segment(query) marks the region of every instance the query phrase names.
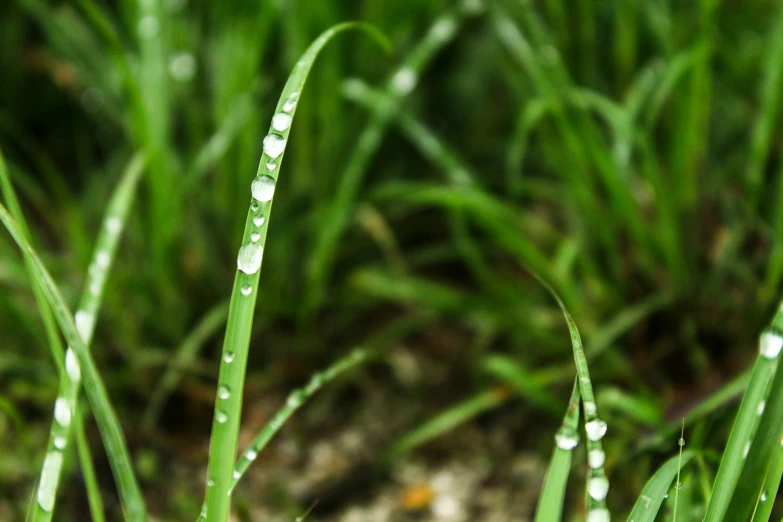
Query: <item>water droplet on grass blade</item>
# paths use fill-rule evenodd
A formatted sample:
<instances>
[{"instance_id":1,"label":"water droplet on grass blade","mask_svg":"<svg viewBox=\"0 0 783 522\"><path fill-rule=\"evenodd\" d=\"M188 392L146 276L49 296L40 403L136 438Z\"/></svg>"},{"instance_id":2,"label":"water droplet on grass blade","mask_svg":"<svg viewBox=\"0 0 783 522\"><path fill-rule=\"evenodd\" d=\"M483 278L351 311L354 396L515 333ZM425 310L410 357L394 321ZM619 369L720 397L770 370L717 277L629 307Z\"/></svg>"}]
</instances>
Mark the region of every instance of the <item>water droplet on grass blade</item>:
<instances>
[{"instance_id":1,"label":"water droplet on grass blade","mask_svg":"<svg viewBox=\"0 0 783 522\"><path fill-rule=\"evenodd\" d=\"M272 171L274 171L277 167L277 163L274 161L268 161L266 165L267 170Z\"/></svg>"},{"instance_id":2,"label":"water droplet on grass blade","mask_svg":"<svg viewBox=\"0 0 783 522\"><path fill-rule=\"evenodd\" d=\"M247 449L245 453L244 454L244 458L248 460L249 461L254 461L257 457L257 453L255 450L251 449Z\"/></svg>"},{"instance_id":3,"label":"water droplet on grass blade","mask_svg":"<svg viewBox=\"0 0 783 522\"><path fill-rule=\"evenodd\" d=\"M597 469L602 467L605 462L606 456L604 451L600 449L594 449L589 451L588 455L588 459L589 467L593 469Z\"/></svg>"},{"instance_id":4,"label":"water droplet on grass blade","mask_svg":"<svg viewBox=\"0 0 783 522\"><path fill-rule=\"evenodd\" d=\"M69 426L71 421L71 412L69 402L65 397L58 397L55 402L54 411L54 417L57 423L64 427Z\"/></svg>"},{"instance_id":5,"label":"water droplet on grass blade","mask_svg":"<svg viewBox=\"0 0 783 522\"><path fill-rule=\"evenodd\" d=\"M91 313L84 310L78 310L74 315L74 320L77 331L82 339L86 341L92 328L94 321L94 315Z\"/></svg>"},{"instance_id":6,"label":"water droplet on grass blade","mask_svg":"<svg viewBox=\"0 0 783 522\"><path fill-rule=\"evenodd\" d=\"M255 243L256 242L257 242L260 240L261 234L257 232L253 232L250 236L250 240Z\"/></svg>"},{"instance_id":7,"label":"water droplet on grass blade","mask_svg":"<svg viewBox=\"0 0 783 522\"><path fill-rule=\"evenodd\" d=\"M79 363L72 349L68 347L65 354L65 366L66 372L71 381L79 381L81 376L80 367Z\"/></svg>"},{"instance_id":8,"label":"water droplet on grass blade","mask_svg":"<svg viewBox=\"0 0 783 522\"><path fill-rule=\"evenodd\" d=\"M229 351L230 352L225 352L223 355L223 361L226 363L230 363L234 360L235 356L234 353Z\"/></svg>"},{"instance_id":9,"label":"water droplet on grass blade","mask_svg":"<svg viewBox=\"0 0 783 522\"><path fill-rule=\"evenodd\" d=\"M224 400L229 398L231 394L229 388L225 386L220 386L217 391L217 395L219 399L223 399Z\"/></svg>"},{"instance_id":10,"label":"water droplet on grass blade","mask_svg":"<svg viewBox=\"0 0 783 522\"><path fill-rule=\"evenodd\" d=\"M605 434L607 430L607 423L597 418L591 421L590 421L585 424L585 429L588 439L592 441L597 441L602 439Z\"/></svg>"},{"instance_id":11,"label":"water droplet on grass blade","mask_svg":"<svg viewBox=\"0 0 783 522\"><path fill-rule=\"evenodd\" d=\"M297 100L293 97L289 97L289 99L285 101L282 107L283 111L287 112L291 112L295 109L297 104Z\"/></svg>"},{"instance_id":12,"label":"water droplet on grass blade","mask_svg":"<svg viewBox=\"0 0 783 522\"><path fill-rule=\"evenodd\" d=\"M457 25L454 19L450 17L442 17L436 21L432 27L431 32L433 37L441 41L447 40L453 36L457 28Z\"/></svg>"},{"instance_id":13,"label":"water droplet on grass blade","mask_svg":"<svg viewBox=\"0 0 783 522\"><path fill-rule=\"evenodd\" d=\"M393 76L391 83L392 89L397 93L401 95L405 95L411 92L415 86L417 81L417 74L411 67L403 67Z\"/></svg>"},{"instance_id":14,"label":"water droplet on grass blade","mask_svg":"<svg viewBox=\"0 0 783 522\"><path fill-rule=\"evenodd\" d=\"M263 225L265 221L265 217L263 216L255 216L253 219L253 224L257 227L259 227Z\"/></svg>"},{"instance_id":15,"label":"water droplet on grass blade","mask_svg":"<svg viewBox=\"0 0 783 522\"><path fill-rule=\"evenodd\" d=\"M215 416L216 421L221 424L225 423L228 419L228 417L226 413L222 411L218 411Z\"/></svg>"},{"instance_id":16,"label":"water droplet on grass blade","mask_svg":"<svg viewBox=\"0 0 783 522\"><path fill-rule=\"evenodd\" d=\"M597 508L589 511L586 518L586 522L610 522L611 517L608 509L604 508Z\"/></svg>"},{"instance_id":17,"label":"water droplet on grass blade","mask_svg":"<svg viewBox=\"0 0 783 522\"><path fill-rule=\"evenodd\" d=\"M749 452L750 448L750 442L748 441L745 446L744 450L743 451L743 458L746 458Z\"/></svg>"},{"instance_id":18,"label":"water droplet on grass blade","mask_svg":"<svg viewBox=\"0 0 783 522\"><path fill-rule=\"evenodd\" d=\"M259 201L264 202L270 201L273 198L276 184L275 179L267 175L262 175L255 177L251 184L251 191L253 198Z\"/></svg>"},{"instance_id":19,"label":"water droplet on grass blade","mask_svg":"<svg viewBox=\"0 0 783 522\"><path fill-rule=\"evenodd\" d=\"M263 141L263 150L270 158L276 158L281 155L285 148L286 140L282 135L271 133L265 137Z\"/></svg>"},{"instance_id":20,"label":"water droplet on grass blade","mask_svg":"<svg viewBox=\"0 0 783 522\"><path fill-rule=\"evenodd\" d=\"M250 210L253 212L257 212L258 211L260 207L258 203L259 202L253 201L250 206Z\"/></svg>"},{"instance_id":21,"label":"water droplet on grass blade","mask_svg":"<svg viewBox=\"0 0 783 522\"><path fill-rule=\"evenodd\" d=\"M261 266L263 255L263 247L253 243L247 243L240 248L238 254L237 263L238 269L244 273L251 275L257 273Z\"/></svg>"},{"instance_id":22,"label":"water droplet on grass blade","mask_svg":"<svg viewBox=\"0 0 783 522\"><path fill-rule=\"evenodd\" d=\"M598 476L589 479L587 486L588 495L595 500L600 501L605 500L609 487L608 479L604 476Z\"/></svg>"},{"instance_id":23,"label":"water droplet on grass blade","mask_svg":"<svg viewBox=\"0 0 783 522\"><path fill-rule=\"evenodd\" d=\"M767 491L765 490L761 492L760 499L761 502L765 502L767 499Z\"/></svg>"},{"instance_id":24,"label":"water droplet on grass blade","mask_svg":"<svg viewBox=\"0 0 783 522\"><path fill-rule=\"evenodd\" d=\"M684 438L680 438L678 441L678 445L681 447L683 447L685 445L685 441Z\"/></svg>"},{"instance_id":25,"label":"water droplet on grass blade","mask_svg":"<svg viewBox=\"0 0 783 522\"><path fill-rule=\"evenodd\" d=\"M240 289L241 294L245 296L251 295L252 291L252 286L248 284L244 284Z\"/></svg>"},{"instance_id":26,"label":"water droplet on grass blade","mask_svg":"<svg viewBox=\"0 0 783 522\"><path fill-rule=\"evenodd\" d=\"M292 121L292 115L282 112L274 115L272 119L271 125L273 129L279 132L283 132L289 129Z\"/></svg>"},{"instance_id":27,"label":"water droplet on grass blade","mask_svg":"<svg viewBox=\"0 0 783 522\"><path fill-rule=\"evenodd\" d=\"M596 403L591 401L587 401L583 403L583 408L586 416L592 416L596 414L597 410Z\"/></svg>"},{"instance_id":28,"label":"water droplet on grass blade","mask_svg":"<svg viewBox=\"0 0 783 522\"><path fill-rule=\"evenodd\" d=\"M234 479L239 479L241 477L241 473L237 470L235 470L232 475Z\"/></svg>"},{"instance_id":29,"label":"water droplet on grass blade","mask_svg":"<svg viewBox=\"0 0 783 522\"><path fill-rule=\"evenodd\" d=\"M58 479L63 460L62 452L56 451L49 451L46 455L43 465L41 476L41 481L39 486L37 498L39 506L45 511L49 512L53 509L54 505Z\"/></svg>"},{"instance_id":30,"label":"water droplet on grass blade","mask_svg":"<svg viewBox=\"0 0 783 522\"><path fill-rule=\"evenodd\" d=\"M578 445L579 437L575 430L567 427L562 427L556 432L555 439L557 447L564 450L572 450Z\"/></svg>"},{"instance_id":31,"label":"water droplet on grass blade","mask_svg":"<svg viewBox=\"0 0 783 522\"><path fill-rule=\"evenodd\" d=\"M115 216L107 218L105 225L108 232L113 235L117 235L121 231L122 227L122 223L121 219Z\"/></svg>"},{"instance_id":32,"label":"water droplet on grass blade","mask_svg":"<svg viewBox=\"0 0 783 522\"><path fill-rule=\"evenodd\" d=\"M780 353L782 347L783 349L783 334L776 329L772 327L765 329L760 338L759 345L760 355L769 359L775 359Z\"/></svg>"},{"instance_id":33,"label":"water droplet on grass blade","mask_svg":"<svg viewBox=\"0 0 783 522\"><path fill-rule=\"evenodd\" d=\"M763 399L759 404L757 408L757 415L762 415L764 411L765 407L765 402Z\"/></svg>"},{"instance_id":34,"label":"water droplet on grass blade","mask_svg":"<svg viewBox=\"0 0 783 522\"><path fill-rule=\"evenodd\" d=\"M54 438L53 443L56 449L63 450L66 446L66 440L63 436L58 436Z\"/></svg>"}]
</instances>

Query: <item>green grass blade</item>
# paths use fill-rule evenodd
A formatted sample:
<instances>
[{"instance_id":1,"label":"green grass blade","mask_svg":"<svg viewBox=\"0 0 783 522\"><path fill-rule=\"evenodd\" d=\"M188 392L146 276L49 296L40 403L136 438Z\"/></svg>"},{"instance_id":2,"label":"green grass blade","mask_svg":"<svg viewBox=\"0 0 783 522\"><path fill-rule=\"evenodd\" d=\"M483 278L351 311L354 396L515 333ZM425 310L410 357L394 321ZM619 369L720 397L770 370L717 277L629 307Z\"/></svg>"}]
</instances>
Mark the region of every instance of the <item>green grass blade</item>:
<instances>
[{"instance_id":1,"label":"green grass blade","mask_svg":"<svg viewBox=\"0 0 783 522\"><path fill-rule=\"evenodd\" d=\"M579 409L581 400L578 380L575 380L570 400L560 429L555 436L556 444L545 476L536 510L534 522L560 522L561 519L568 477L571 467L572 451L578 443Z\"/></svg>"},{"instance_id":2,"label":"green grass blade","mask_svg":"<svg viewBox=\"0 0 783 522\"><path fill-rule=\"evenodd\" d=\"M783 474L783 451L779 451L776 459L772 463L769 471L765 479L763 487L758 499L753 517L751 522L768 522L775 503L774 501L777 496Z\"/></svg>"},{"instance_id":3,"label":"green grass blade","mask_svg":"<svg viewBox=\"0 0 783 522\"><path fill-rule=\"evenodd\" d=\"M324 386L349 370L367 361L368 355L365 350L357 349L339 360L324 371L314 374L306 386L291 392L284 406L280 408L256 437L246 448L237 462L233 476L232 491L257 456L291 416L308 400Z\"/></svg>"},{"instance_id":4,"label":"green grass blade","mask_svg":"<svg viewBox=\"0 0 783 522\"><path fill-rule=\"evenodd\" d=\"M759 341L760 353L753 370L748 387L741 403L715 479L705 518L705 522L720 522L724 519L747 457L757 423L758 413L761 403L765 400L778 364L778 357L783 338L777 326L781 312L779 311L775 321L775 327L765 330Z\"/></svg>"},{"instance_id":5,"label":"green grass blade","mask_svg":"<svg viewBox=\"0 0 783 522\"><path fill-rule=\"evenodd\" d=\"M679 455L673 456L662 465L644 487L628 519L629 522L654 522L662 504L673 482L680 472L681 467L687 464L696 454L694 451L688 450Z\"/></svg>"},{"instance_id":6,"label":"green grass blade","mask_svg":"<svg viewBox=\"0 0 783 522\"><path fill-rule=\"evenodd\" d=\"M5 207L0 204L0 219L22 251L23 255L32 262L37 277L67 342L75 353L85 385L85 389L95 416L117 484L126 520L130 522L142 522L146 520L144 501L133 471L132 463L119 421L110 403L106 388L83 340L75 324L64 298L46 269ZM69 419L62 424L68 424L73 412L73 408L64 397L60 397L55 407L56 415L61 420ZM50 467L60 467L62 463L62 453L50 451L47 455Z\"/></svg>"},{"instance_id":7,"label":"green grass blade","mask_svg":"<svg viewBox=\"0 0 783 522\"><path fill-rule=\"evenodd\" d=\"M251 184L252 200L247 215L230 304L218 384L220 392L216 401L209 455L208 482L203 516L210 522L225 522L229 514L234 467L241 412L244 378L259 278L274 192L292 122L302 89L317 56L332 37L346 30L359 29L371 35L383 45L385 38L370 25L361 23L346 23L335 26L321 34L308 48L297 63L284 88L275 111L269 134L264 140L264 153L261 159L256 177Z\"/></svg>"},{"instance_id":8,"label":"green grass blade","mask_svg":"<svg viewBox=\"0 0 783 522\"><path fill-rule=\"evenodd\" d=\"M100 492L100 488L93 464L93 460L84 426L84 420L80 414L79 419L75 426L75 438L77 442L77 448L80 464L85 485L92 522L105 522L104 507Z\"/></svg>"},{"instance_id":9,"label":"green grass blade","mask_svg":"<svg viewBox=\"0 0 783 522\"><path fill-rule=\"evenodd\" d=\"M516 389L521 396L545 411L554 415L559 415L561 406L548 390L542 384L538 378L538 373L533 373L523 367L515 361L505 356L495 355L488 358L484 363L485 371L499 378Z\"/></svg>"}]
</instances>

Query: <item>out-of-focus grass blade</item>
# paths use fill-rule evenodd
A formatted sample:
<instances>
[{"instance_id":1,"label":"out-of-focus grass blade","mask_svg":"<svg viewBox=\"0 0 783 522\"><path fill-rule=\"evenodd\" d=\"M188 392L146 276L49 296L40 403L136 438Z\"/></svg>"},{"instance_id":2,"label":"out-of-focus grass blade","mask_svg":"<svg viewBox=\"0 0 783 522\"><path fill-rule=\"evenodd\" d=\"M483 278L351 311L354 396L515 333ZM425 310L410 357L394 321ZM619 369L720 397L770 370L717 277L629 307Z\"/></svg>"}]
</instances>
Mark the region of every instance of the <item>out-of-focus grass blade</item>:
<instances>
[{"instance_id":1,"label":"out-of-focus grass blade","mask_svg":"<svg viewBox=\"0 0 783 522\"><path fill-rule=\"evenodd\" d=\"M783 451L777 453L777 457L771 464L770 470L765 478L764 484L761 492L758 498L752 522L768 522L777 496L783 474Z\"/></svg>"},{"instance_id":2,"label":"out-of-focus grass blade","mask_svg":"<svg viewBox=\"0 0 783 522\"><path fill-rule=\"evenodd\" d=\"M279 99L268 134L264 140L264 149L255 178L251 184L252 199L247 212L245 227L237 259L237 269L233 286L222 354L210 444L206 497L200 518L213 522L224 522L228 519L242 405L245 372L259 280L275 187L285 153L291 127L305 82L319 53L335 35L351 29L363 30L384 47L388 46L387 40L375 27L364 23L343 23L335 26L322 33L305 51L289 76Z\"/></svg>"},{"instance_id":3,"label":"out-of-focus grass blade","mask_svg":"<svg viewBox=\"0 0 783 522\"><path fill-rule=\"evenodd\" d=\"M389 448L383 460L388 462L450 431L482 413L495 408L507 400L510 395L509 390L504 387L497 387L480 393L449 408L403 436Z\"/></svg>"},{"instance_id":4,"label":"out-of-focus grass blade","mask_svg":"<svg viewBox=\"0 0 783 522\"><path fill-rule=\"evenodd\" d=\"M783 326L783 312L779 308L771 326L764 331L759 340L759 354L725 449L709 501L705 518L705 522L720 522L724 519L747 458L755 430L758 425L757 420L762 403L766 398L774 375L777 368L783 337L781 326Z\"/></svg>"},{"instance_id":5,"label":"out-of-focus grass blade","mask_svg":"<svg viewBox=\"0 0 783 522\"><path fill-rule=\"evenodd\" d=\"M214 335L219 328L224 325L228 314L228 302L223 302L209 310L193 330L180 345L166 370L151 394L150 401L144 414L142 424L147 429L151 429L157 420L166 401L176 387L187 368L207 340Z\"/></svg>"},{"instance_id":6,"label":"out-of-focus grass blade","mask_svg":"<svg viewBox=\"0 0 783 522\"><path fill-rule=\"evenodd\" d=\"M325 385L349 370L365 362L368 358L367 351L358 348L348 355L342 358L322 372L314 374L306 386L291 392L284 406L280 408L256 437L248 446L242 454L237 463L233 476L232 490L258 455L289 418L308 400Z\"/></svg>"},{"instance_id":7,"label":"out-of-focus grass blade","mask_svg":"<svg viewBox=\"0 0 783 522\"><path fill-rule=\"evenodd\" d=\"M561 522L564 500L571 463L573 449L578 442L579 409L580 405L580 388L577 380L575 380L569 404L564 417L562 425L555 438L556 442L549 465L547 469L536 510L534 522Z\"/></svg>"},{"instance_id":8,"label":"out-of-focus grass blade","mask_svg":"<svg viewBox=\"0 0 783 522\"><path fill-rule=\"evenodd\" d=\"M688 463L696 454L694 451L689 450L682 452L682 455L673 456L662 465L644 487L628 519L629 522L654 522L662 504L670 488L672 483L676 478L682 466Z\"/></svg>"},{"instance_id":9,"label":"out-of-focus grass blade","mask_svg":"<svg viewBox=\"0 0 783 522\"><path fill-rule=\"evenodd\" d=\"M554 397L541 384L537 378L537 374L533 374L506 356L495 355L487 358L484 365L487 372L498 377L516 389L523 398L540 407L545 411L554 415L559 415L562 407Z\"/></svg>"},{"instance_id":10,"label":"out-of-focus grass blade","mask_svg":"<svg viewBox=\"0 0 783 522\"><path fill-rule=\"evenodd\" d=\"M33 249L25 239L23 234L4 206L0 205L0 219L21 249L24 256L32 261L35 273L65 338L77 357L86 392L96 419L117 484L126 520L130 522L142 522L146 520L144 501L133 471L132 463L119 421L110 403L105 386L87 348L78 331L66 302L53 280ZM73 413L72 406L65 401L55 406L64 420L66 414L69 420Z\"/></svg>"}]
</instances>

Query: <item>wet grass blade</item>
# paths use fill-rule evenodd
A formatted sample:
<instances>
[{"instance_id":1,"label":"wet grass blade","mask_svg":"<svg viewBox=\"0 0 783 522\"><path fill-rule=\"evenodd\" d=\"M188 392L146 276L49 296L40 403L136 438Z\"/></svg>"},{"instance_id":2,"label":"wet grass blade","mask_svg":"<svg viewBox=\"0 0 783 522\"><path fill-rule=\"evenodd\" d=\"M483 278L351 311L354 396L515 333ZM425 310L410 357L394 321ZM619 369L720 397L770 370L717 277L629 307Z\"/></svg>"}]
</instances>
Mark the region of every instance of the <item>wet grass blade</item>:
<instances>
[{"instance_id":1,"label":"wet grass blade","mask_svg":"<svg viewBox=\"0 0 783 522\"><path fill-rule=\"evenodd\" d=\"M251 185L252 200L247 214L243 236L237 259L237 269L232 292L221 363L209 451L208 484L202 517L210 522L226 522L229 513L241 412L245 373L259 278L275 187L299 98L315 59L323 48L335 35L350 29L362 30L372 36L383 46L387 45L385 38L371 25L360 23L345 23L333 27L321 34L308 48L297 63L284 87L272 120L270 131L264 140L264 150L256 176Z\"/></svg>"},{"instance_id":2,"label":"wet grass blade","mask_svg":"<svg viewBox=\"0 0 783 522\"><path fill-rule=\"evenodd\" d=\"M684 466L697 454L693 451L688 450L679 455L673 456L662 465L644 487L628 519L629 522L654 522L662 504L673 482L677 478L682 466Z\"/></svg>"},{"instance_id":3,"label":"wet grass blade","mask_svg":"<svg viewBox=\"0 0 783 522\"><path fill-rule=\"evenodd\" d=\"M568 477L570 473L573 448L578 444L578 437L580 398L580 388L577 380L575 380L570 401L563 420L562 425L555 438L556 443L545 476L536 510L534 522L560 522L561 520Z\"/></svg>"},{"instance_id":4,"label":"wet grass blade","mask_svg":"<svg viewBox=\"0 0 783 522\"><path fill-rule=\"evenodd\" d=\"M64 298L41 261L24 237L22 232L4 206L0 205L0 219L22 251L23 255L32 262L35 274L53 311L59 325L78 362L86 393L95 416L118 488L125 517L129 522L142 522L146 520L144 501L133 471L133 466L119 421L111 405L105 386L73 319ZM68 424L73 413L72 406L64 399L55 405L56 416ZM53 457L49 465L62 465L62 457Z\"/></svg>"},{"instance_id":5,"label":"wet grass blade","mask_svg":"<svg viewBox=\"0 0 783 522\"><path fill-rule=\"evenodd\" d=\"M280 408L252 442L246 448L237 462L233 476L232 491L257 456L291 416L308 400L324 386L338 377L368 360L368 353L364 350L358 348L323 371L313 375L307 385L291 392L284 406Z\"/></svg>"}]
</instances>

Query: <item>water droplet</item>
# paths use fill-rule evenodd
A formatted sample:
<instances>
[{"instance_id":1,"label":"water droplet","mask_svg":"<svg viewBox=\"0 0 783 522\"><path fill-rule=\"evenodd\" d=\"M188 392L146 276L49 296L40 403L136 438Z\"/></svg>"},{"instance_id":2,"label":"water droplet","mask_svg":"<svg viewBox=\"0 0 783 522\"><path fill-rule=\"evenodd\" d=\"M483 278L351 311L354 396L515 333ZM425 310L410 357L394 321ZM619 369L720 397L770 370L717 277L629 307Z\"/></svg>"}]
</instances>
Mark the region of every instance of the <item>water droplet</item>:
<instances>
[{"instance_id":1,"label":"water droplet","mask_svg":"<svg viewBox=\"0 0 783 522\"><path fill-rule=\"evenodd\" d=\"M229 398L231 394L229 388L225 386L220 386L217 391L217 395L219 399L223 399L224 400Z\"/></svg>"},{"instance_id":2,"label":"water droplet","mask_svg":"<svg viewBox=\"0 0 783 522\"><path fill-rule=\"evenodd\" d=\"M244 458L250 461L254 461L257 457L257 453L255 450L251 449L247 449L245 453L244 454Z\"/></svg>"},{"instance_id":3,"label":"water droplet","mask_svg":"<svg viewBox=\"0 0 783 522\"><path fill-rule=\"evenodd\" d=\"M282 154L285 148L286 140L282 135L271 133L265 137L263 141L263 150L270 158L276 158Z\"/></svg>"},{"instance_id":4,"label":"water droplet","mask_svg":"<svg viewBox=\"0 0 783 522\"><path fill-rule=\"evenodd\" d=\"M239 479L241 477L241 473L237 470L235 470L232 475L234 479Z\"/></svg>"},{"instance_id":5,"label":"water droplet","mask_svg":"<svg viewBox=\"0 0 783 522\"><path fill-rule=\"evenodd\" d=\"M761 492L760 499L761 502L765 502L767 499L767 491L765 490Z\"/></svg>"},{"instance_id":6,"label":"water droplet","mask_svg":"<svg viewBox=\"0 0 783 522\"><path fill-rule=\"evenodd\" d=\"M301 406L305 399L304 394L301 390L297 390L292 392L289 396L287 400L287 406L290 408L297 408Z\"/></svg>"},{"instance_id":7,"label":"water droplet","mask_svg":"<svg viewBox=\"0 0 783 522\"><path fill-rule=\"evenodd\" d=\"M757 415L762 415L764 411L765 407L765 402L763 399L759 404L757 408Z\"/></svg>"},{"instance_id":8,"label":"water droplet","mask_svg":"<svg viewBox=\"0 0 783 522\"><path fill-rule=\"evenodd\" d=\"M596 414L597 410L596 403L591 401L587 401L583 403L583 407L585 414L585 416L592 416Z\"/></svg>"},{"instance_id":9,"label":"water droplet","mask_svg":"<svg viewBox=\"0 0 783 522\"><path fill-rule=\"evenodd\" d=\"M268 163L267 161L266 167L268 171L274 171L277 167L277 163L274 161L269 161Z\"/></svg>"},{"instance_id":10,"label":"water droplet","mask_svg":"<svg viewBox=\"0 0 783 522\"><path fill-rule=\"evenodd\" d=\"M605 434L607 430L607 423L597 418L591 421L590 421L585 424L585 429L588 439L592 441L597 441L602 439Z\"/></svg>"},{"instance_id":11,"label":"water droplet","mask_svg":"<svg viewBox=\"0 0 783 522\"><path fill-rule=\"evenodd\" d=\"M173 79L179 82L188 82L195 76L196 70L196 60L190 53L182 52L171 57L169 64L169 72Z\"/></svg>"},{"instance_id":12,"label":"water droplet","mask_svg":"<svg viewBox=\"0 0 783 522\"><path fill-rule=\"evenodd\" d=\"M209 479L207 482L207 487L213 487L215 484L214 480Z\"/></svg>"},{"instance_id":13,"label":"water droplet","mask_svg":"<svg viewBox=\"0 0 783 522\"><path fill-rule=\"evenodd\" d=\"M96 262L97 266L103 269L109 268L110 261L110 257L108 253L104 251L101 251L96 254Z\"/></svg>"},{"instance_id":14,"label":"water droplet","mask_svg":"<svg viewBox=\"0 0 783 522\"><path fill-rule=\"evenodd\" d=\"M223 355L223 361L226 363L230 363L234 360L235 356L234 353L229 351L230 352L225 352Z\"/></svg>"},{"instance_id":15,"label":"water droplet","mask_svg":"<svg viewBox=\"0 0 783 522\"><path fill-rule=\"evenodd\" d=\"M251 203L250 208L250 209L252 212L256 212L259 210L260 206L255 200Z\"/></svg>"},{"instance_id":16,"label":"water droplet","mask_svg":"<svg viewBox=\"0 0 783 522\"><path fill-rule=\"evenodd\" d=\"M65 353L65 365L66 373L70 379L72 381L76 382L80 381L81 376L79 363L71 347L68 347Z\"/></svg>"},{"instance_id":17,"label":"water droplet","mask_svg":"<svg viewBox=\"0 0 783 522\"><path fill-rule=\"evenodd\" d=\"M206 504L203 504L202 506L201 513L201 517L202 517L206 518L207 514L207 508Z\"/></svg>"},{"instance_id":18,"label":"water droplet","mask_svg":"<svg viewBox=\"0 0 783 522\"><path fill-rule=\"evenodd\" d=\"M66 441L65 437L60 436L56 436L53 441L54 447L60 450L63 450L66 446L67 441Z\"/></svg>"},{"instance_id":19,"label":"water droplet","mask_svg":"<svg viewBox=\"0 0 783 522\"><path fill-rule=\"evenodd\" d=\"M105 226L108 232L112 235L116 235L120 233L122 229L122 222L120 218L115 216L110 216L112 217L107 218L105 222Z\"/></svg>"},{"instance_id":20,"label":"water droplet","mask_svg":"<svg viewBox=\"0 0 783 522\"><path fill-rule=\"evenodd\" d=\"M255 243L256 242L257 242L260 240L261 234L257 232L253 232L250 236L250 240Z\"/></svg>"},{"instance_id":21,"label":"water droplet","mask_svg":"<svg viewBox=\"0 0 783 522\"><path fill-rule=\"evenodd\" d=\"M562 427L556 432L555 439L557 447L564 450L572 450L578 445L579 437L575 430L567 427Z\"/></svg>"},{"instance_id":22,"label":"water droplet","mask_svg":"<svg viewBox=\"0 0 783 522\"><path fill-rule=\"evenodd\" d=\"M86 342L93 327L94 319L94 315L91 313L84 310L78 310L74 315L74 320L77 331L82 339Z\"/></svg>"},{"instance_id":23,"label":"water droplet","mask_svg":"<svg viewBox=\"0 0 783 522\"><path fill-rule=\"evenodd\" d=\"M600 449L594 449L589 451L588 455L588 459L589 467L593 469L597 469L602 467L605 462L606 456L604 451Z\"/></svg>"},{"instance_id":24,"label":"water droplet","mask_svg":"<svg viewBox=\"0 0 783 522\"><path fill-rule=\"evenodd\" d=\"M747 442L743 451L743 458L746 458L749 452L750 448L750 442Z\"/></svg>"},{"instance_id":25,"label":"water droplet","mask_svg":"<svg viewBox=\"0 0 783 522\"><path fill-rule=\"evenodd\" d=\"M678 445L681 447L683 447L685 445L685 441L684 438L680 438L678 441Z\"/></svg>"},{"instance_id":26,"label":"water droplet","mask_svg":"<svg viewBox=\"0 0 783 522\"><path fill-rule=\"evenodd\" d=\"M247 296L251 294L253 289L251 285L247 284L244 284L240 289L241 294L245 296Z\"/></svg>"},{"instance_id":27,"label":"water droplet","mask_svg":"<svg viewBox=\"0 0 783 522\"><path fill-rule=\"evenodd\" d=\"M257 227L259 227L263 225L265 221L265 217L263 216L255 216L253 219L253 224Z\"/></svg>"},{"instance_id":28,"label":"water droplet","mask_svg":"<svg viewBox=\"0 0 783 522\"><path fill-rule=\"evenodd\" d=\"M291 97L289 97L289 99L285 101L282 107L283 111L287 112L291 112L295 109L297 104L297 100Z\"/></svg>"},{"instance_id":29,"label":"water droplet","mask_svg":"<svg viewBox=\"0 0 783 522\"><path fill-rule=\"evenodd\" d=\"M153 16L149 15L141 18L137 25L137 31L139 36L144 39L149 39L153 38L158 34L159 26L159 22L157 18Z\"/></svg>"},{"instance_id":30,"label":"water droplet","mask_svg":"<svg viewBox=\"0 0 783 522\"><path fill-rule=\"evenodd\" d=\"M667 494L669 493L665 494L663 498L666 499L667 499L669 498L669 494Z\"/></svg>"},{"instance_id":31,"label":"water droplet","mask_svg":"<svg viewBox=\"0 0 783 522\"><path fill-rule=\"evenodd\" d=\"M604 476L598 476L589 479L587 487L588 494L595 500L600 501L604 500L607 495L609 487L608 479Z\"/></svg>"},{"instance_id":32,"label":"water droplet","mask_svg":"<svg viewBox=\"0 0 783 522\"><path fill-rule=\"evenodd\" d=\"M225 423L228 419L228 417L226 413L222 411L218 411L215 416L216 421L221 424Z\"/></svg>"},{"instance_id":33,"label":"water droplet","mask_svg":"<svg viewBox=\"0 0 783 522\"><path fill-rule=\"evenodd\" d=\"M454 19L450 17L442 17L433 24L431 31L433 37L441 41L445 41L452 37L457 29L457 25Z\"/></svg>"},{"instance_id":34,"label":"water droplet","mask_svg":"<svg viewBox=\"0 0 783 522\"><path fill-rule=\"evenodd\" d=\"M264 202L270 201L273 198L276 184L275 179L267 175L260 175L253 179L251 186L251 191L253 198L259 201Z\"/></svg>"},{"instance_id":35,"label":"water droplet","mask_svg":"<svg viewBox=\"0 0 783 522\"><path fill-rule=\"evenodd\" d=\"M611 517L608 509L604 508L597 508L589 511L586 518L586 522L610 522Z\"/></svg>"},{"instance_id":36,"label":"water droplet","mask_svg":"<svg viewBox=\"0 0 783 522\"><path fill-rule=\"evenodd\" d=\"M289 129L292 121L292 115L282 112L274 115L272 119L271 125L273 129L279 132L283 132Z\"/></svg>"},{"instance_id":37,"label":"water droplet","mask_svg":"<svg viewBox=\"0 0 783 522\"><path fill-rule=\"evenodd\" d=\"M767 328L761 335L759 343L760 355L766 358L772 359L777 357L783 347L783 336L776 328Z\"/></svg>"},{"instance_id":38,"label":"water droplet","mask_svg":"<svg viewBox=\"0 0 783 522\"><path fill-rule=\"evenodd\" d=\"M263 248L259 245L252 243L247 243L240 248L238 253L237 264L239 270L247 274L254 274L259 271L262 263L263 253Z\"/></svg>"},{"instance_id":39,"label":"water droplet","mask_svg":"<svg viewBox=\"0 0 783 522\"><path fill-rule=\"evenodd\" d=\"M71 421L71 412L69 402L65 397L58 397L55 402L54 411L54 417L57 423L64 427L69 426Z\"/></svg>"},{"instance_id":40,"label":"water droplet","mask_svg":"<svg viewBox=\"0 0 783 522\"><path fill-rule=\"evenodd\" d=\"M63 459L62 453L58 451L49 451L46 456L43 465L37 498L39 506L45 511L49 512L53 509L59 476L62 465Z\"/></svg>"},{"instance_id":41,"label":"water droplet","mask_svg":"<svg viewBox=\"0 0 783 522\"><path fill-rule=\"evenodd\" d=\"M676 489L679 490L680 490L684 487L683 486L682 482L678 482L676 485Z\"/></svg>"},{"instance_id":42,"label":"water droplet","mask_svg":"<svg viewBox=\"0 0 783 522\"><path fill-rule=\"evenodd\" d=\"M411 67L403 67L395 74L391 81L392 90L401 95L405 95L411 92L417 83L417 74Z\"/></svg>"}]
</instances>

